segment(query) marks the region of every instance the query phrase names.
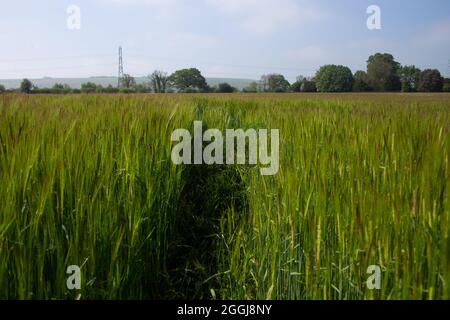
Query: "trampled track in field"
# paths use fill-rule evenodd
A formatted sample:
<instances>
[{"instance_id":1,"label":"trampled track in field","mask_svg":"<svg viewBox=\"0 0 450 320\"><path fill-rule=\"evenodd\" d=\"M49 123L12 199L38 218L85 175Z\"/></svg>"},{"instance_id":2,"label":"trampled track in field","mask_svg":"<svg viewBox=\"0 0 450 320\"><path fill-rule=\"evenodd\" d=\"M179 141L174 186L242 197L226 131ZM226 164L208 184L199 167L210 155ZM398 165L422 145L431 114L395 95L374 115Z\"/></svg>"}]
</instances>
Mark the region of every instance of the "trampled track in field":
<instances>
[{"instance_id":1,"label":"trampled track in field","mask_svg":"<svg viewBox=\"0 0 450 320\"><path fill-rule=\"evenodd\" d=\"M0 95L0 298L71 299L81 293L81 299L205 298L249 299L450 299L449 183L450 125L450 94L344 94L66 95L8 95ZM257 166L175 166L171 161L171 132L178 128L191 129L194 120L200 120L209 128L280 129L280 169L276 176L261 176ZM70 265L80 265L82 273L82 291L68 291L66 268ZM369 290L366 285L367 267L377 264L382 269L381 290Z\"/></svg>"}]
</instances>

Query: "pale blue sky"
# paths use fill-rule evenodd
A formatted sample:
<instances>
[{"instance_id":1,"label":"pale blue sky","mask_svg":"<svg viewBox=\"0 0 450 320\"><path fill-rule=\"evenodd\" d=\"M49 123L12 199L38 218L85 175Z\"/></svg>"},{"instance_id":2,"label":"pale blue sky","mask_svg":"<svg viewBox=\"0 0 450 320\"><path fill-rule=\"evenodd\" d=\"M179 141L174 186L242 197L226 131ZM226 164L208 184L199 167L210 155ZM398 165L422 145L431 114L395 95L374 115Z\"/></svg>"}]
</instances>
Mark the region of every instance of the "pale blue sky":
<instances>
[{"instance_id":1,"label":"pale blue sky","mask_svg":"<svg viewBox=\"0 0 450 320\"><path fill-rule=\"evenodd\" d=\"M157 68L169 72L186 67L198 67L207 77L259 78L262 73L279 72L292 81L298 75L312 75L321 65L329 63L348 65L353 71L364 68L369 55L379 51L392 53L401 64L414 64L422 68L436 68L448 76L450 71L450 0L395 0L341 0L337 1L273 0L46 0L2 0L0 12L0 79L11 78L65 77L112 76L117 75L117 52L119 44L123 46L125 72L136 76L147 75ZM366 8L372 4L379 5L382 15L382 30L369 31L366 26ZM66 12L68 5L78 5L81 10L81 29L73 31L65 27L68 16Z\"/></svg>"}]
</instances>

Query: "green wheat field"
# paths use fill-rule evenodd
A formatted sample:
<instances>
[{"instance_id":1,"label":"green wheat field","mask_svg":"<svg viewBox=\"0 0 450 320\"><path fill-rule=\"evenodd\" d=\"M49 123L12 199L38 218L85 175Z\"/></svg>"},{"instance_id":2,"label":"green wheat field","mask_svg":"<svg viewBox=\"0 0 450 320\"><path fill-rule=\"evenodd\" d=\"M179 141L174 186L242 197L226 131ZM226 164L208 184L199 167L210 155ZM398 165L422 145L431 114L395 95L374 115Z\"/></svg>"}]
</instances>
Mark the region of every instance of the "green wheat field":
<instances>
[{"instance_id":1,"label":"green wheat field","mask_svg":"<svg viewBox=\"0 0 450 320\"><path fill-rule=\"evenodd\" d=\"M0 299L353 299L450 299L450 94L351 94L111 95L32 95L4 94L0 97ZM280 169L276 176L261 176L258 166L203 165L177 166L171 162L171 132L178 128L191 129L197 119L209 128L280 129ZM67 290L68 265L81 266L82 290ZM367 285L367 267L381 266L381 290L368 290Z\"/></svg>"}]
</instances>

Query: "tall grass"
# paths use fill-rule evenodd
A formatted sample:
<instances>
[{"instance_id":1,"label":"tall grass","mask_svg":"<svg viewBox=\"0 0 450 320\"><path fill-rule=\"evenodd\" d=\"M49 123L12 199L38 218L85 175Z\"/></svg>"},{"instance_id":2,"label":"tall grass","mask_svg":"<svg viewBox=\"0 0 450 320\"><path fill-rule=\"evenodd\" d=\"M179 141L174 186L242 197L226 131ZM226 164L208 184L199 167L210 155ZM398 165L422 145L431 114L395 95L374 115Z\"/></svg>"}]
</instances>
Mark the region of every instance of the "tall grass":
<instances>
[{"instance_id":1,"label":"tall grass","mask_svg":"<svg viewBox=\"0 0 450 320\"><path fill-rule=\"evenodd\" d=\"M194 298L257 299L450 299L449 223L450 207L449 200L450 100L448 95L367 94L363 95L272 95L38 96L0 95L0 298L37 299L94 299ZM170 160L172 131L177 128L192 128L193 120L202 120L206 128L271 128L280 130L280 172L275 176L261 176L257 167L235 166L174 166ZM82 290L72 292L66 288L66 267L74 264L82 267ZM382 267L382 290L368 290L366 270L371 264Z\"/></svg>"}]
</instances>

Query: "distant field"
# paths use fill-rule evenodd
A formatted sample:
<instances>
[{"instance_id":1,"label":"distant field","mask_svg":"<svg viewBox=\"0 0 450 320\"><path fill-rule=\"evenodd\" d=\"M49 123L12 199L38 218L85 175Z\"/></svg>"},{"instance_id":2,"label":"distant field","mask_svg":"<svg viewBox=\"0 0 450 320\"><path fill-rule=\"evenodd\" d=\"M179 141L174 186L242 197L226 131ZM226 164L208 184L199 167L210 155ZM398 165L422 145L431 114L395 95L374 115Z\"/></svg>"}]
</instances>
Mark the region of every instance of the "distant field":
<instances>
[{"instance_id":1,"label":"distant field","mask_svg":"<svg viewBox=\"0 0 450 320\"><path fill-rule=\"evenodd\" d=\"M450 94L321 94L145 95L5 95L0 95L0 278L0 299L142 299L146 298L179 299L450 299ZM267 128L280 130L280 170L276 176L261 176L256 166L176 166L172 164L170 135L175 128L191 129L194 120L201 120L208 128ZM82 291L69 291L66 286L68 265L80 265L82 273ZM382 271L381 290L369 290L366 285L369 265L379 265Z\"/></svg>"}]
</instances>

